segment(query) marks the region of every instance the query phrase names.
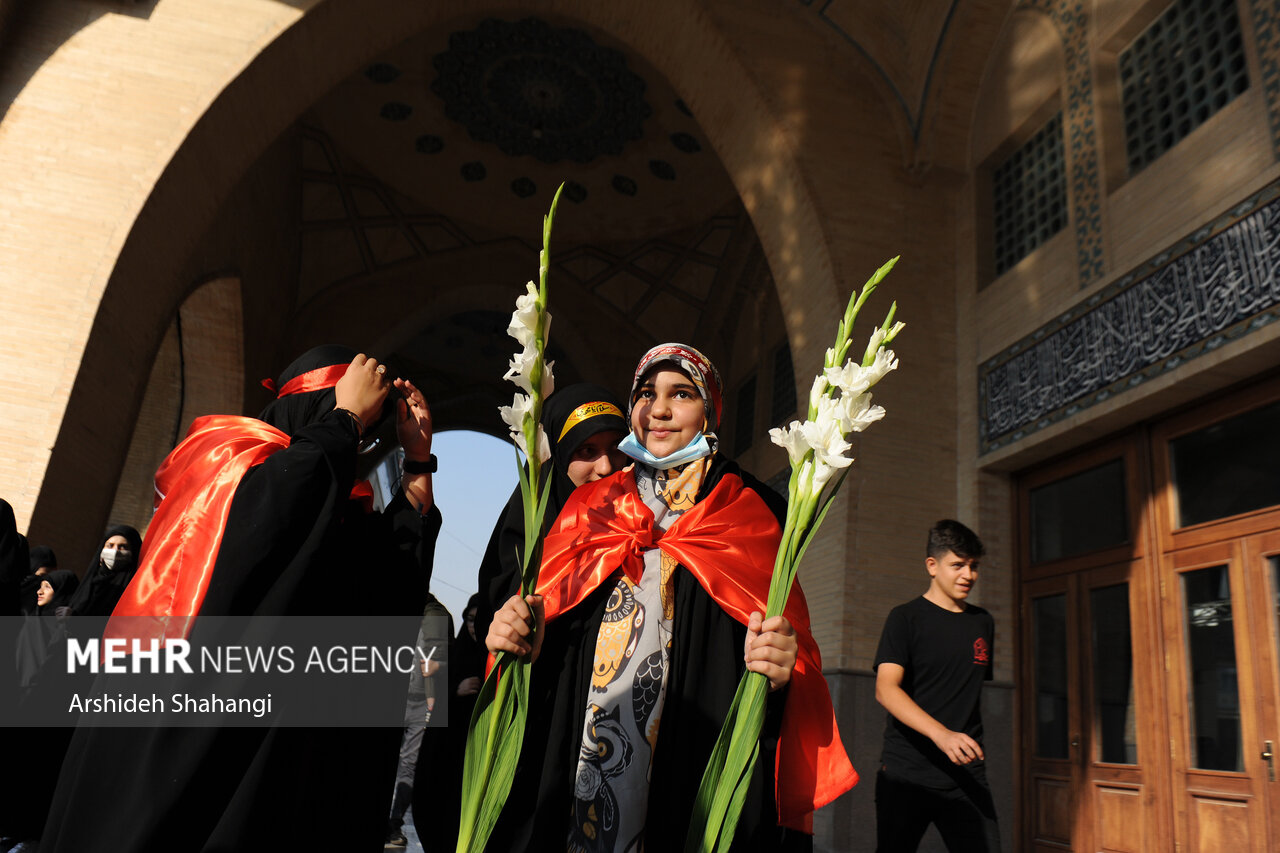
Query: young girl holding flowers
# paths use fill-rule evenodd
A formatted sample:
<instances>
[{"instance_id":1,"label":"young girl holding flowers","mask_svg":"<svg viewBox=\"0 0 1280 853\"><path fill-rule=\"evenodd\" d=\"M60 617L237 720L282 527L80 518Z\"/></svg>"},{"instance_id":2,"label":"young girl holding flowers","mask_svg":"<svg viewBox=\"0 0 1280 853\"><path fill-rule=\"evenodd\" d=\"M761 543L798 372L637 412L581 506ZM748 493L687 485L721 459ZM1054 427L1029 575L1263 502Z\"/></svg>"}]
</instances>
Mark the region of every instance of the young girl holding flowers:
<instances>
[{"instance_id":1,"label":"young girl holding flowers","mask_svg":"<svg viewBox=\"0 0 1280 853\"><path fill-rule=\"evenodd\" d=\"M638 362L628 403L631 432L618 447L636 462L626 470L576 489L546 536L536 596L510 598L498 612L486 638L490 650L532 655L530 705L522 755L509 801L490 840L489 849L580 851L681 850L704 768L745 668L768 677L771 691L760 753L735 836L734 850L809 849L812 812L857 782L839 739L802 592L795 590L783 616L762 619L786 505L782 498L717 451L716 430L723 408L719 373L700 351L672 342L653 348Z\"/></svg>"}]
</instances>

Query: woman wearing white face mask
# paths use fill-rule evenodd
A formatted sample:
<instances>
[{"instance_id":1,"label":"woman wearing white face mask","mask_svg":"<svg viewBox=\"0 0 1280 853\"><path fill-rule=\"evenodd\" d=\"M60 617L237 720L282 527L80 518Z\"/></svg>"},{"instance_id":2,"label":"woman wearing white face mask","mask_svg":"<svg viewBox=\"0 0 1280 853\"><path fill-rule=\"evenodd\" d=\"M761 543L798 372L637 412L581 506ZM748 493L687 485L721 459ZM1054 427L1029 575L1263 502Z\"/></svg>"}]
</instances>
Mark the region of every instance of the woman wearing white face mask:
<instances>
[{"instance_id":1,"label":"woman wearing white face mask","mask_svg":"<svg viewBox=\"0 0 1280 853\"><path fill-rule=\"evenodd\" d=\"M141 547L141 536L135 528L127 525L112 525L105 532L100 547L92 560L70 605L72 614L80 616L109 616L132 577L138 563L138 554Z\"/></svg>"},{"instance_id":2,"label":"woman wearing white face mask","mask_svg":"<svg viewBox=\"0 0 1280 853\"><path fill-rule=\"evenodd\" d=\"M771 684L757 763L747 784L733 851L811 851L812 812L851 787L857 779L836 732L834 713L800 585L794 587L785 615L763 618L786 507L781 497L719 452L716 432L723 410L721 378L712 363L693 346L674 342L653 347L637 364L628 403L629 432L616 448L636 463L606 478L582 484L570 495L544 540L537 594L507 600L486 637L489 650L530 656L529 714L513 791L489 841L491 850L680 850L690 825L700 779L745 669L762 674Z\"/></svg>"}]
</instances>

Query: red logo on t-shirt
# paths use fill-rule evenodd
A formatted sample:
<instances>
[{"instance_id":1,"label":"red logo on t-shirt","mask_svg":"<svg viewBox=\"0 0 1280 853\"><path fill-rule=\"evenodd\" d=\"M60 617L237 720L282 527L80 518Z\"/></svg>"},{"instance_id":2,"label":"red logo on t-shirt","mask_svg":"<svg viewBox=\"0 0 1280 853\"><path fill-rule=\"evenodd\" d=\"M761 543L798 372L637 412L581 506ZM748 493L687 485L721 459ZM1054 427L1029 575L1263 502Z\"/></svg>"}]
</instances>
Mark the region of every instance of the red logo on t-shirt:
<instances>
[{"instance_id":1,"label":"red logo on t-shirt","mask_svg":"<svg viewBox=\"0 0 1280 853\"><path fill-rule=\"evenodd\" d=\"M989 651L987 643L984 638L980 637L974 641L973 647L974 657L973 662L976 664L985 665L989 665Z\"/></svg>"}]
</instances>

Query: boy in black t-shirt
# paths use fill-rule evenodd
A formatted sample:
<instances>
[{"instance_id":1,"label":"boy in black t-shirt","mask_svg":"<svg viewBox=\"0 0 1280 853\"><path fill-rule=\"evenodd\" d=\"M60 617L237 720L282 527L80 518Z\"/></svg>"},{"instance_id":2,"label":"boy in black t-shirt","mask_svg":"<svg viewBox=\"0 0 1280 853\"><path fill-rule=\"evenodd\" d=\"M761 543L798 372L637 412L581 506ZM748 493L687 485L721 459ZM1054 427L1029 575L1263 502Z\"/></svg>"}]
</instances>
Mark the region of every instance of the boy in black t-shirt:
<instances>
[{"instance_id":1,"label":"boy in black t-shirt","mask_svg":"<svg viewBox=\"0 0 1280 853\"><path fill-rule=\"evenodd\" d=\"M995 623L988 612L965 601L976 581L983 545L974 532L959 522L943 519L930 530L925 565L931 577L929 589L920 597L894 608L886 620L875 659L877 701L889 711L876 787L877 853L915 851L930 822L936 825L949 851L1000 851L996 814L985 774L980 705L982 682L992 678L991 659Z\"/></svg>"}]
</instances>

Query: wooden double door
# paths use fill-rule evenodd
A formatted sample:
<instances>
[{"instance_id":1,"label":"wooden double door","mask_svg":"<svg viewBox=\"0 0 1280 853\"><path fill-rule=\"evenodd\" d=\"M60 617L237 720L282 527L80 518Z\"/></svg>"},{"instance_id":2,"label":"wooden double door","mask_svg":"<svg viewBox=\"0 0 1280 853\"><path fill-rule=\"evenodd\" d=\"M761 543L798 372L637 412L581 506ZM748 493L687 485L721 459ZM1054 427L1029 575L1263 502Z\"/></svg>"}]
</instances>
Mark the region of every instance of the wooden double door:
<instances>
[{"instance_id":1,"label":"wooden double door","mask_svg":"<svg viewBox=\"0 0 1280 853\"><path fill-rule=\"evenodd\" d=\"M1177 438L1258 406L1256 396L1179 416L1024 476L1019 489L1021 548L1019 765L1022 778L1017 849L1044 851L1224 851L1228 853L1280 850L1280 665L1280 506L1270 505L1203 521L1187 510L1190 482L1180 482ZM1252 500L1271 500L1266 486Z\"/></svg>"},{"instance_id":2,"label":"wooden double door","mask_svg":"<svg viewBox=\"0 0 1280 853\"><path fill-rule=\"evenodd\" d=\"M1101 567L1024 584L1023 648L1034 691L1023 700L1024 826L1031 850L1158 850L1161 833L1160 778L1161 729L1146 719L1158 700L1159 678L1144 662L1154 658L1144 627L1149 627L1140 562Z\"/></svg>"}]
</instances>

